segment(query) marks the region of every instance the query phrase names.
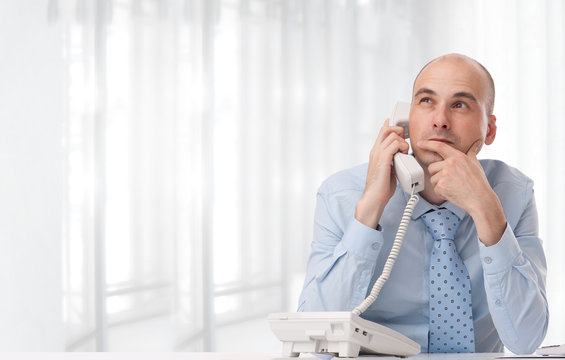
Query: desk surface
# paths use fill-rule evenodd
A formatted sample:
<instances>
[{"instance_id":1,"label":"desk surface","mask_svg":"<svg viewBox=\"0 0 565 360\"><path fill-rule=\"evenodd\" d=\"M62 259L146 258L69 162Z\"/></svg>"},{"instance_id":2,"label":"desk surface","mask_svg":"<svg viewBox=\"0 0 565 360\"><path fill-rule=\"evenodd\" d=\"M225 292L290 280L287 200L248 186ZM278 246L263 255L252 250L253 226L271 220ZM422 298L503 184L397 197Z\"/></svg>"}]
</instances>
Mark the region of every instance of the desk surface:
<instances>
[{"instance_id":1,"label":"desk surface","mask_svg":"<svg viewBox=\"0 0 565 360\"><path fill-rule=\"evenodd\" d=\"M257 353L243 353L187 352L166 353L152 352L138 353L116 352L110 352L106 353L9 353L11 354L4 353L3 358L18 360L107 360L262 360L319 359L311 355L301 355L300 358L287 358L283 357L279 354ZM449 354L433 354L423 353L416 356L406 358L406 360L440 360L455 359L478 360L491 360L504 354L498 353ZM363 356L359 359L397 360L401 359L396 357L379 357Z\"/></svg>"}]
</instances>

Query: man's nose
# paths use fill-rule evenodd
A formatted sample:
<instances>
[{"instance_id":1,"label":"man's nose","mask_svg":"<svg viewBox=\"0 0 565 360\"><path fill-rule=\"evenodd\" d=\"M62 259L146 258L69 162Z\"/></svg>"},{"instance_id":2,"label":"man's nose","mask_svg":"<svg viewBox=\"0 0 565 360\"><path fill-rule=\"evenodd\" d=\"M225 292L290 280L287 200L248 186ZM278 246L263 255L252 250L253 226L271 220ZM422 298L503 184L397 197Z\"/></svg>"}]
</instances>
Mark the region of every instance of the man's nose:
<instances>
[{"instance_id":1,"label":"man's nose","mask_svg":"<svg viewBox=\"0 0 565 360\"><path fill-rule=\"evenodd\" d=\"M450 116L448 107L444 105L439 105L441 106L437 106L435 113L434 111L433 124L434 128L447 129L451 128L450 127L450 120L449 116Z\"/></svg>"}]
</instances>

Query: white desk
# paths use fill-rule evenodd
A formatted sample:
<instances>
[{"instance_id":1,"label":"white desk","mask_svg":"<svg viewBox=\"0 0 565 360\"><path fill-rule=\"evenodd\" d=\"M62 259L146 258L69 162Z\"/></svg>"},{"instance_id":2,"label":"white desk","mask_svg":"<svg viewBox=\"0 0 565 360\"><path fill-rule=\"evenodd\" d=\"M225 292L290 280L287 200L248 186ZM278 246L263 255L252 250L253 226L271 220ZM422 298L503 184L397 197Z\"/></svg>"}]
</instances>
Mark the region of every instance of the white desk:
<instances>
[{"instance_id":1,"label":"white desk","mask_svg":"<svg viewBox=\"0 0 565 360\"><path fill-rule=\"evenodd\" d=\"M167 353L153 352L137 353L113 352L111 353L5 353L1 355L3 359L18 360L266 360L319 359L311 355L301 355L300 358L289 358L283 357L279 354L255 353L241 353L185 352ZM452 354L432 354L424 353L411 357L405 359L408 360L442 360L453 359L476 360L491 360L504 354L496 353ZM382 357L362 356L359 360L400 360L400 358L394 357Z\"/></svg>"}]
</instances>

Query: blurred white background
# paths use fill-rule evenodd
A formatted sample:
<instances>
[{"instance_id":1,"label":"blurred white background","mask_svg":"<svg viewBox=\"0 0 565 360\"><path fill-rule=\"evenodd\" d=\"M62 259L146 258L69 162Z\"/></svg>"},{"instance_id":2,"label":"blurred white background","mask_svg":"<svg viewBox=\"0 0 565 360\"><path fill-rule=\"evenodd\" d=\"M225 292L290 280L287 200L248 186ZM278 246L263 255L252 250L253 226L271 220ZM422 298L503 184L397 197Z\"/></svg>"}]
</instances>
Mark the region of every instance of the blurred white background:
<instances>
[{"instance_id":1,"label":"blurred white background","mask_svg":"<svg viewBox=\"0 0 565 360\"><path fill-rule=\"evenodd\" d=\"M564 242L561 237L565 207L565 5L564 1L262 0L22 0L0 2L0 240L0 351L279 351L279 345L265 322L268 312L295 310L309 248L316 190L322 180L335 171L365 162L379 127L389 115L396 100L410 100L413 77L428 60L455 51L476 58L492 72L497 88L498 137L492 146L484 148L479 157L502 159L534 178L540 225L549 266L547 291L551 314L546 344L565 343Z\"/></svg>"}]
</instances>

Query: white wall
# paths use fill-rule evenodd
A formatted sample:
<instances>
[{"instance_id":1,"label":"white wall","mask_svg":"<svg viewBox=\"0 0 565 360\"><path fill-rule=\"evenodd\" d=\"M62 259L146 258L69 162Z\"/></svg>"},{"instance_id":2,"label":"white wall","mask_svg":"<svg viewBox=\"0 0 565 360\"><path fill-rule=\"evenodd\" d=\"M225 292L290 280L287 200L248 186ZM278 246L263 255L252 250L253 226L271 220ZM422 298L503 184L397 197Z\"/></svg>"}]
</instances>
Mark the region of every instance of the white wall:
<instances>
[{"instance_id":1,"label":"white wall","mask_svg":"<svg viewBox=\"0 0 565 360\"><path fill-rule=\"evenodd\" d=\"M64 333L61 314L61 255L63 180L63 154L60 134L64 108L63 83L63 58L61 52L61 36L56 26L48 26L45 16L47 1L42 1L41 7L36 0L0 2L0 236L0 350L5 351L48 351L64 349Z\"/></svg>"}]
</instances>

